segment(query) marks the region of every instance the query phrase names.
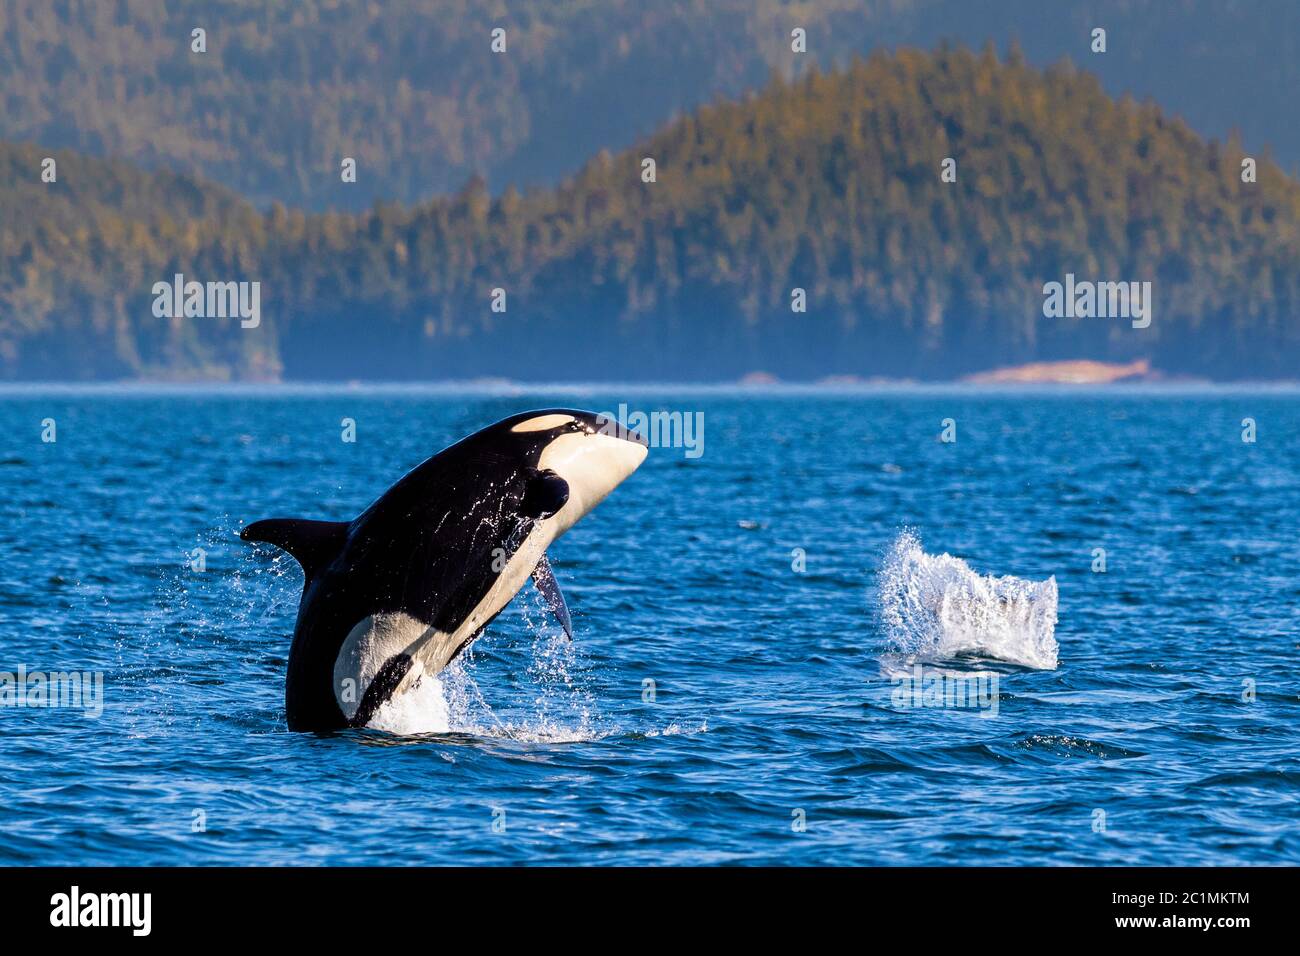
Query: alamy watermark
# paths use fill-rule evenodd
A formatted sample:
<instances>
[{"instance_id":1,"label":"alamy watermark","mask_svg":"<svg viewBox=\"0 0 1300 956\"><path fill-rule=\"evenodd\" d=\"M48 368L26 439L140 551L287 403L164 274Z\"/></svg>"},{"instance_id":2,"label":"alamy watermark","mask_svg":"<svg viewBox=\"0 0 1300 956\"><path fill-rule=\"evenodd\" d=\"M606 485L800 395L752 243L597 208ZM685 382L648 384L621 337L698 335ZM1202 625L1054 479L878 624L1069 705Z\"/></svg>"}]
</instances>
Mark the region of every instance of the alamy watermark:
<instances>
[{"instance_id":1,"label":"alamy watermark","mask_svg":"<svg viewBox=\"0 0 1300 956\"><path fill-rule=\"evenodd\" d=\"M927 674L919 663L914 665L912 672L894 676L892 682L895 688L891 696L892 705L899 710L930 708L979 709L981 718L997 717L999 707L999 674L985 672L961 675L951 675L933 671Z\"/></svg>"},{"instance_id":2,"label":"alamy watermark","mask_svg":"<svg viewBox=\"0 0 1300 956\"><path fill-rule=\"evenodd\" d=\"M151 926L152 893L136 893L82 892L79 886L73 885L67 893L55 893L51 898L50 926L58 928L101 927L122 927L131 929L134 937L150 936Z\"/></svg>"},{"instance_id":3,"label":"alamy watermark","mask_svg":"<svg viewBox=\"0 0 1300 956\"><path fill-rule=\"evenodd\" d=\"M643 436L651 448L685 448L684 457L697 460L704 452L704 412L660 411L646 412L629 410L627 403L619 403L617 415L605 411L598 414L599 431L606 434L632 430Z\"/></svg>"},{"instance_id":4,"label":"alamy watermark","mask_svg":"<svg viewBox=\"0 0 1300 956\"><path fill-rule=\"evenodd\" d=\"M219 318L238 317L242 328L249 329L260 326L260 282L234 281L201 283L197 281L185 281L183 273L175 273L172 282L156 281L151 290L154 297L152 312L156 318Z\"/></svg>"},{"instance_id":5,"label":"alamy watermark","mask_svg":"<svg viewBox=\"0 0 1300 956\"><path fill-rule=\"evenodd\" d=\"M97 718L103 713L104 672L28 671L25 665L20 665L15 672L0 672L0 707L45 708L70 708L83 710L88 717Z\"/></svg>"},{"instance_id":6,"label":"alamy watermark","mask_svg":"<svg viewBox=\"0 0 1300 956\"><path fill-rule=\"evenodd\" d=\"M1073 273L1067 273L1064 283L1052 281L1043 285L1043 315L1048 318L1129 318L1133 328L1144 329L1150 326L1152 318L1152 285L1151 281L1109 282L1076 281Z\"/></svg>"}]
</instances>

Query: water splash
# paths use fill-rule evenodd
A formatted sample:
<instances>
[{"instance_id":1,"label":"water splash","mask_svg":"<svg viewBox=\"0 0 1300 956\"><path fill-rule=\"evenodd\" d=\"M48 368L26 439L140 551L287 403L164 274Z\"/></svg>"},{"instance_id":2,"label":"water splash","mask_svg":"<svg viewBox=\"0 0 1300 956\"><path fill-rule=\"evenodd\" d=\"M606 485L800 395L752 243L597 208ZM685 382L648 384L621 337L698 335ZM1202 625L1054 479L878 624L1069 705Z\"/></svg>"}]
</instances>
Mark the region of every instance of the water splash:
<instances>
[{"instance_id":1,"label":"water splash","mask_svg":"<svg viewBox=\"0 0 1300 956\"><path fill-rule=\"evenodd\" d=\"M228 515L219 523L200 531L141 575L140 589L142 608L128 617L118 615L114 621L115 684L124 689L115 708L133 736L147 736L209 718L269 731L282 724L283 665L287 656L302 579L297 563L289 555L260 556L238 540L238 526ZM198 687L204 688L197 708L183 703Z\"/></svg>"},{"instance_id":2,"label":"water splash","mask_svg":"<svg viewBox=\"0 0 1300 956\"><path fill-rule=\"evenodd\" d=\"M170 563L153 571L151 608L114 642L119 663L115 679L136 689L121 709L134 734L149 735L177 722L210 719L262 731L282 729L284 670L302 584L300 566L287 554L257 552L238 541L238 525L229 518L201 532ZM534 588L525 587L490 632L436 676L423 675L408 691L379 707L368 728L403 738L447 734L545 744L594 741L629 732L623 722L603 715L591 688L599 683L581 640L570 641L552 618L544 601ZM138 656L143 646L152 660L179 661L176 666L147 672L124 666L128 650ZM182 700L202 684L207 705L201 714L186 714ZM203 549L207 568L200 574L186 564L194 547ZM676 725L647 731L647 736L677 732ZM229 681L232 660L244 679ZM490 690L491 703L478 684L480 677Z\"/></svg>"},{"instance_id":3,"label":"water splash","mask_svg":"<svg viewBox=\"0 0 1300 956\"><path fill-rule=\"evenodd\" d=\"M436 676L426 676L419 677L417 682L403 694L390 699L379 707L367 726L372 729L397 735L444 734L452 731L452 719L443 682Z\"/></svg>"},{"instance_id":4,"label":"water splash","mask_svg":"<svg viewBox=\"0 0 1300 956\"><path fill-rule=\"evenodd\" d=\"M1058 587L1054 576L1040 583L1011 576L979 575L964 560L945 553L937 556L924 553L919 536L906 530L897 537L879 572L879 610L890 653L916 660L946 660L965 654L1041 669L1056 669L1059 649L1054 633L1057 621Z\"/></svg>"},{"instance_id":5,"label":"water splash","mask_svg":"<svg viewBox=\"0 0 1300 956\"><path fill-rule=\"evenodd\" d=\"M501 627L504 646L493 645L495 653L504 658L516 675L514 686L508 688L494 677L492 683L502 697L493 707L483 695L474 677L478 670L474 644L436 677L422 677L410 690L384 704L367 726L393 734L410 735L454 733L535 743L565 743L595 740L614 732L597 717L593 698L576 675L582 668L576 645L551 623L537 593L527 588L503 620L516 619L522 628Z\"/></svg>"}]
</instances>

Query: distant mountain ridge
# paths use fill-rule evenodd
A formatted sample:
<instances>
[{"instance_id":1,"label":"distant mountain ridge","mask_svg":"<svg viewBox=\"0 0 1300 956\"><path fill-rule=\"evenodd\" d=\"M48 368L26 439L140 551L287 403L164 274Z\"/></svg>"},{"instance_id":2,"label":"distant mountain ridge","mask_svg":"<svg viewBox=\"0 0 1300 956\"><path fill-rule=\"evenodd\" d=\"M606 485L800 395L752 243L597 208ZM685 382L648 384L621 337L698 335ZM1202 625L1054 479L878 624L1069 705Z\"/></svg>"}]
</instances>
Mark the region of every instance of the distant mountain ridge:
<instances>
[{"instance_id":1,"label":"distant mountain ridge","mask_svg":"<svg viewBox=\"0 0 1300 956\"><path fill-rule=\"evenodd\" d=\"M1081 359L1126 363L1145 358L1164 373L1229 379L1295 377L1300 349L1300 186L1260 156L1257 183L1241 182L1241 144L1208 142L1155 106L1109 98L1094 77L1065 66L1040 72L1016 56L949 48L875 55L840 71L775 82L755 96L706 106L618 154L602 152L558 188L492 196L481 179L448 196L412 207L382 204L362 214L305 214L276 205L263 214L222 188L192 179L67 156L55 186L38 183L40 149L6 146L0 153L9 186L0 189L0 375L12 379L192 378L441 379L503 376L525 380L731 380L758 368L788 380L883 375L937 380L1027 362ZM193 280L258 281L265 318L255 330L215 319L155 317L151 286L180 273ZM1151 282L1155 316L1148 329L1115 319L1046 318L1042 288L1069 275L1100 282ZM656 160L656 182L642 182L645 158ZM943 159L955 161L956 183L940 177ZM808 311L791 310L800 289Z\"/></svg>"},{"instance_id":2,"label":"distant mountain ridge","mask_svg":"<svg viewBox=\"0 0 1300 956\"><path fill-rule=\"evenodd\" d=\"M1108 93L1152 97L1203 135L1225 138L1235 127L1254 151L1272 145L1285 169L1300 169L1300 124L1291 123L1293 91L1300 87L1300 4L1252 0L830 0L793 4L780 0L416 0L385 4L298 0L288 3L143 0L0 0L0 139L35 142L200 175L228 186L262 207L275 201L306 209L367 209L376 198L411 203L450 192L481 172L495 195L507 186L553 186L602 148L618 150L716 97L736 97L763 85L774 70L790 78L814 66L825 69L881 48L933 46L946 39L976 47L991 39L1002 51L1017 39L1030 62L1042 67L1066 57L1097 75ZM338 171L345 156L358 162L357 183L344 186ZM506 30L507 52L493 55L488 43L492 29ZM1090 52L1090 30L1107 29L1107 53ZM807 30L807 54L791 52L791 30ZM206 53L191 52L191 32L206 30Z\"/></svg>"}]
</instances>

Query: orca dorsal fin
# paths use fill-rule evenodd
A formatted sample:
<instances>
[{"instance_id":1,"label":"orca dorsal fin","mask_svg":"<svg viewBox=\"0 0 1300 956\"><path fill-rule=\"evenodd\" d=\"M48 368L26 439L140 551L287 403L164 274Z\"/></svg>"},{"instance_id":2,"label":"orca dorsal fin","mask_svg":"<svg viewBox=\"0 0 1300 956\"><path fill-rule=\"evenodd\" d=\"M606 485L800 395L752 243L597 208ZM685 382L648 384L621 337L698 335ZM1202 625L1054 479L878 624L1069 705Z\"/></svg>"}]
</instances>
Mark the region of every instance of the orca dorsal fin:
<instances>
[{"instance_id":1,"label":"orca dorsal fin","mask_svg":"<svg viewBox=\"0 0 1300 956\"><path fill-rule=\"evenodd\" d=\"M349 523L292 518L275 518L256 521L240 531L241 540L271 544L289 553L300 563L308 581L341 551L346 541Z\"/></svg>"}]
</instances>

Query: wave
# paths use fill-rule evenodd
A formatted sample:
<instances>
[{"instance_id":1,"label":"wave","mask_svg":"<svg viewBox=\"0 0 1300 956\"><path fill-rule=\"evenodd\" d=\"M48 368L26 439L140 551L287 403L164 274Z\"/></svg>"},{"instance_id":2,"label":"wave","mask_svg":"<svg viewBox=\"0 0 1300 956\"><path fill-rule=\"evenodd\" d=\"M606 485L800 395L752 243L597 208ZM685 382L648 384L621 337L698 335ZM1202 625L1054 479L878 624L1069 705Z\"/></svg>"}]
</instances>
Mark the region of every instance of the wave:
<instances>
[{"instance_id":1,"label":"wave","mask_svg":"<svg viewBox=\"0 0 1300 956\"><path fill-rule=\"evenodd\" d=\"M1056 669L1059 648L1054 633L1057 622L1058 590L1055 577L1037 582L1011 576L980 575L963 560L945 553L937 556L924 553L919 537L910 530L898 535L883 563L878 578L880 619L886 636L888 652L914 660L944 660L969 655L1011 663L1035 669Z\"/></svg>"}]
</instances>

